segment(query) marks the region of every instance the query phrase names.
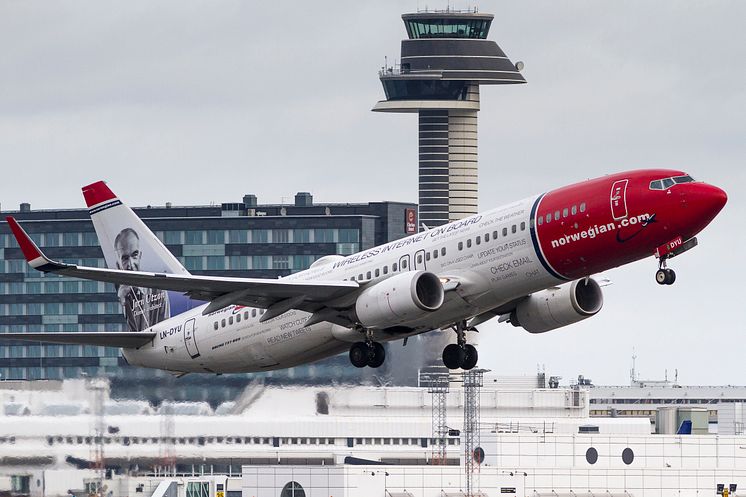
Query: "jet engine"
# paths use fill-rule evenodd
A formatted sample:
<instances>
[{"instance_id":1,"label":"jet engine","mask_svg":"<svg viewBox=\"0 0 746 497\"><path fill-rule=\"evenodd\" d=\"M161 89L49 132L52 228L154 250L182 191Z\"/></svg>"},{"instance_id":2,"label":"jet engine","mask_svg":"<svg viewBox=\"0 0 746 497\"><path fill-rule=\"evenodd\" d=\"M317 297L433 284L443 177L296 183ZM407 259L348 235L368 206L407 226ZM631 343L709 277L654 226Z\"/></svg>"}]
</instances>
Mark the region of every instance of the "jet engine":
<instances>
[{"instance_id":1,"label":"jet engine","mask_svg":"<svg viewBox=\"0 0 746 497\"><path fill-rule=\"evenodd\" d=\"M515 326L519 326L531 333L542 333L578 322L596 314L603 306L603 295L599 284L590 278L575 281L561 286L548 289L533 294L520 302L510 316L510 322Z\"/></svg>"},{"instance_id":2,"label":"jet engine","mask_svg":"<svg viewBox=\"0 0 746 497\"><path fill-rule=\"evenodd\" d=\"M424 271L408 271L388 278L364 290L357 299L355 306L355 313L360 324L367 328L380 329L405 324L421 318L425 314L439 309L444 300L444 290L440 279L435 274Z\"/></svg>"}]
</instances>

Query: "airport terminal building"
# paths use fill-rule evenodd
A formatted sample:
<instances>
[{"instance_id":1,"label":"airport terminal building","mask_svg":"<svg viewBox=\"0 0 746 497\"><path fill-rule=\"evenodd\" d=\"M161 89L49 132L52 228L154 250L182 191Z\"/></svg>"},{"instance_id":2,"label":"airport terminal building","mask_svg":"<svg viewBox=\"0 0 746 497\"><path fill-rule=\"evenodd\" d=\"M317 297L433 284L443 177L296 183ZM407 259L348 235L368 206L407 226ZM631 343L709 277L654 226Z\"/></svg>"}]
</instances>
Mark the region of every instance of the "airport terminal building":
<instances>
[{"instance_id":1,"label":"airport terminal building","mask_svg":"<svg viewBox=\"0 0 746 497\"><path fill-rule=\"evenodd\" d=\"M255 195L245 195L242 202L202 206L150 206L133 209L191 273L274 278L305 269L315 260L329 254L351 254L416 232L416 204L392 202L375 202L356 204L314 204L310 193L299 192L291 205L258 205ZM113 285L41 273L29 267L4 221L0 227L0 332L122 331L126 322ZM43 345L19 342L0 345L0 379L58 379L105 375L111 377L115 390L137 383L144 391L162 384L159 380L166 373L127 367L119 357L119 349L76 345ZM16 217L40 247L53 258L75 264L104 267L105 261L87 209L32 210L30 204L21 204L20 210L3 213ZM324 375L323 362L292 370L267 374L289 380ZM334 373L355 375L349 380L360 381L361 371L346 367ZM225 381L245 385L244 375L231 375ZM342 357L330 359L344 365L349 363Z\"/></svg>"}]
</instances>

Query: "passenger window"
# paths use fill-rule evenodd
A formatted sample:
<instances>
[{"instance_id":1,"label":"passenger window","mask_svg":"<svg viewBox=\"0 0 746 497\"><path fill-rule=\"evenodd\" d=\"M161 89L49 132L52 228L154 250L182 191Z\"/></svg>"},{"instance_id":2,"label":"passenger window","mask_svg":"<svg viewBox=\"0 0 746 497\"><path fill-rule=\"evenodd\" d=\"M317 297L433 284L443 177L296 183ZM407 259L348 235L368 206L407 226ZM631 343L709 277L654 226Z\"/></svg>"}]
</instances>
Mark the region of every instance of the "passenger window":
<instances>
[{"instance_id":1,"label":"passenger window","mask_svg":"<svg viewBox=\"0 0 746 497\"><path fill-rule=\"evenodd\" d=\"M542 218L541 216L537 218L537 222L540 227L543 223L543 216Z\"/></svg>"},{"instance_id":2,"label":"passenger window","mask_svg":"<svg viewBox=\"0 0 746 497\"><path fill-rule=\"evenodd\" d=\"M557 221L560 219L560 212L558 209L554 214L554 220Z\"/></svg>"},{"instance_id":3,"label":"passenger window","mask_svg":"<svg viewBox=\"0 0 746 497\"><path fill-rule=\"evenodd\" d=\"M516 225L512 225L511 229L511 233L515 234L517 231L517 227Z\"/></svg>"},{"instance_id":4,"label":"passenger window","mask_svg":"<svg viewBox=\"0 0 746 497\"><path fill-rule=\"evenodd\" d=\"M484 238L485 242L489 242L490 233L489 235L489 233L485 233Z\"/></svg>"},{"instance_id":5,"label":"passenger window","mask_svg":"<svg viewBox=\"0 0 746 497\"><path fill-rule=\"evenodd\" d=\"M250 312L246 311L244 313L244 319L247 320L249 319L249 313Z\"/></svg>"},{"instance_id":6,"label":"passenger window","mask_svg":"<svg viewBox=\"0 0 746 497\"><path fill-rule=\"evenodd\" d=\"M468 249L469 248L472 246L472 241L471 239L467 239L466 245Z\"/></svg>"},{"instance_id":7,"label":"passenger window","mask_svg":"<svg viewBox=\"0 0 746 497\"><path fill-rule=\"evenodd\" d=\"M434 251L433 252L433 258L436 259L438 258L438 251L436 250Z\"/></svg>"},{"instance_id":8,"label":"passenger window","mask_svg":"<svg viewBox=\"0 0 746 497\"><path fill-rule=\"evenodd\" d=\"M446 254L446 248L444 247L442 248L441 249L441 256L445 256Z\"/></svg>"},{"instance_id":9,"label":"passenger window","mask_svg":"<svg viewBox=\"0 0 746 497\"><path fill-rule=\"evenodd\" d=\"M406 259L401 262L401 267L402 269L406 269L408 265L408 261Z\"/></svg>"},{"instance_id":10,"label":"passenger window","mask_svg":"<svg viewBox=\"0 0 746 497\"><path fill-rule=\"evenodd\" d=\"M479 245L481 244L481 235L478 235L476 238L476 244Z\"/></svg>"},{"instance_id":11,"label":"passenger window","mask_svg":"<svg viewBox=\"0 0 746 497\"><path fill-rule=\"evenodd\" d=\"M525 222L521 222L520 227L521 231L525 231L526 225L526 223Z\"/></svg>"},{"instance_id":12,"label":"passenger window","mask_svg":"<svg viewBox=\"0 0 746 497\"><path fill-rule=\"evenodd\" d=\"M425 255L426 262L427 260L428 262L431 258L431 256L429 252L428 251Z\"/></svg>"},{"instance_id":13,"label":"passenger window","mask_svg":"<svg viewBox=\"0 0 746 497\"><path fill-rule=\"evenodd\" d=\"M252 317L256 317L257 310L256 309L252 309L251 314Z\"/></svg>"},{"instance_id":14,"label":"passenger window","mask_svg":"<svg viewBox=\"0 0 746 497\"><path fill-rule=\"evenodd\" d=\"M358 275L358 279L359 281L363 281L364 279L363 275L362 273Z\"/></svg>"},{"instance_id":15,"label":"passenger window","mask_svg":"<svg viewBox=\"0 0 746 497\"><path fill-rule=\"evenodd\" d=\"M383 269L383 273L384 275L388 274L388 266L384 266Z\"/></svg>"},{"instance_id":16,"label":"passenger window","mask_svg":"<svg viewBox=\"0 0 746 497\"><path fill-rule=\"evenodd\" d=\"M396 272L398 270L398 266L395 262L392 266L392 272Z\"/></svg>"},{"instance_id":17,"label":"passenger window","mask_svg":"<svg viewBox=\"0 0 746 497\"><path fill-rule=\"evenodd\" d=\"M571 213L572 215L576 215L577 213L577 206L575 205L573 205L571 209Z\"/></svg>"},{"instance_id":18,"label":"passenger window","mask_svg":"<svg viewBox=\"0 0 746 497\"><path fill-rule=\"evenodd\" d=\"M379 277L380 275L380 269L376 268L378 269L375 269L375 277Z\"/></svg>"},{"instance_id":19,"label":"passenger window","mask_svg":"<svg viewBox=\"0 0 746 497\"><path fill-rule=\"evenodd\" d=\"M673 186L674 185L674 181L670 178L665 178L667 179L662 180L663 188L666 189L667 189Z\"/></svg>"},{"instance_id":20,"label":"passenger window","mask_svg":"<svg viewBox=\"0 0 746 497\"><path fill-rule=\"evenodd\" d=\"M366 274L366 276L368 280L372 279L372 275L371 271L368 271Z\"/></svg>"},{"instance_id":21,"label":"passenger window","mask_svg":"<svg viewBox=\"0 0 746 497\"><path fill-rule=\"evenodd\" d=\"M493 232L493 240L496 240L498 237L498 231L496 230L494 231Z\"/></svg>"},{"instance_id":22,"label":"passenger window","mask_svg":"<svg viewBox=\"0 0 746 497\"><path fill-rule=\"evenodd\" d=\"M236 321L237 323L241 321L241 315L240 313L236 315Z\"/></svg>"},{"instance_id":23,"label":"passenger window","mask_svg":"<svg viewBox=\"0 0 746 497\"><path fill-rule=\"evenodd\" d=\"M586 211L586 203L584 202L580 204L580 212L582 213Z\"/></svg>"},{"instance_id":24,"label":"passenger window","mask_svg":"<svg viewBox=\"0 0 746 497\"><path fill-rule=\"evenodd\" d=\"M458 242L458 249L459 251L463 250L463 242Z\"/></svg>"},{"instance_id":25,"label":"passenger window","mask_svg":"<svg viewBox=\"0 0 746 497\"><path fill-rule=\"evenodd\" d=\"M546 223L550 223L551 221L551 217L552 219L551 213L547 213L549 214L546 214L546 218L545 219Z\"/></svg>"},{"instance_id":26,"label":"passenger window","mask_svg":"<svg viewBox=\"0 0 746 497\"><path fill-rule=\"evenodd\" d=\"M223 319L221 321L221 327L225 327L226 325L226 321L227 320Z\"/></svg>"},{"instance_id":27,"label":"passenger window","mask_svg":"<svg viewBox=\"0 0 746 497\"><path fill-rule=\"evenodd\" d=\"M233 325L233 316L229 317L228 323L229 325Z\"/></svg>"},{"instance_id":28,"label":"passenger window","mask_svg":"<svg viewBox=\"0 0 746 497\"><path fill-rule=\"evenodd\" d=\"M218 330L219 326L218 322L216 320L214 323L214 329L217 330Z\"/></svg>"},{"instance_id":29,"label":"passenger window","mask_svg":"<svg viewBox=\"0 0 746 497\"><path fill-rule=\"evenodd\" d=\"M417 263L420 264L423 262L423 258L422 254L418 254L417 257Z\"/></svg>"},{"instance_id":30,"label":"passenger window","mask_svg":"<svg viewBox=\"0 0 746 497\"><path fill-rule=\"evenodd\" d=\"M352 281L356 281L356 277L354 276L353 276L349 279Z\"/></svg>"},{"instance_id":31,"label":"passenger window","mask_svg":"<svg viewBox=\"0 0 746 497\"><path fill-rule=\"evenodd\" d=\"M507 227L504 227L502 231L502 236L505 237L507 236L508 232L508 231Z\"/></svg>"},{"instance_id":32,"label":"passenger window","mask_svg":"<svg viewBox=\"0 0 746 497\"><path fill-rule=\"evenodd\" d=\"M569 214L568 208L564 208L562 212L562 216L563 218L567 218Z\"/></svg>"}]
</instances>

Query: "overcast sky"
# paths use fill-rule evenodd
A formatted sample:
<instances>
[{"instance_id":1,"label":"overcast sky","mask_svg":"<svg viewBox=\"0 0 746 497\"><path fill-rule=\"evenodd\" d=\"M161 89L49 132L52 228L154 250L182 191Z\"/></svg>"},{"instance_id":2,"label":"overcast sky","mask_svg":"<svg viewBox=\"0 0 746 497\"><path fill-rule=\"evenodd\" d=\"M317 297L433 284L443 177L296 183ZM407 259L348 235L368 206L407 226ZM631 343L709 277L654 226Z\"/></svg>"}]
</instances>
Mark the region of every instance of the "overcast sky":
<instances>
[{"instance_id":1,"label":"overcast sky","mask_svg":"<svg viewBox=\"0 0 746 497\"><path fill-rule=\"evenodd\" d=\"M311 191L320 202L417 201L417 116L372 113L370 109L384 95L376 73L386 57L397 58L405 31L399 15L426 6L425 0L401 2L79 1L0 0L0 202L4 211L29 201L33 208L84 207L79 187L102 178L130 205L229 202L253 192L261 202L290 201L296 191ZM643 377L661 377L677 367L682 384L746 384L742 251L746 245L746 169L746 2L658 1L517 1L478 2L479 10L496 14L490 34L513 61L524 60L527 85L483 88L479 120L480 208L484 209L590 177L632 168L673 167L725 188L731 199L723 212L700 237L700 246L671 262L679 277L674 287L659 287L654 281L654 258L606 273L616 283L607 289L605 307L597 317L567 328L535 337L506 325L489 324L482 329L480 365L505 374L533 373L543 363L548 373L573 378L582 372L599 383L627 383L633 346ZM475 5L451 1L452 8Z\"/></svg>"}]
</instances>

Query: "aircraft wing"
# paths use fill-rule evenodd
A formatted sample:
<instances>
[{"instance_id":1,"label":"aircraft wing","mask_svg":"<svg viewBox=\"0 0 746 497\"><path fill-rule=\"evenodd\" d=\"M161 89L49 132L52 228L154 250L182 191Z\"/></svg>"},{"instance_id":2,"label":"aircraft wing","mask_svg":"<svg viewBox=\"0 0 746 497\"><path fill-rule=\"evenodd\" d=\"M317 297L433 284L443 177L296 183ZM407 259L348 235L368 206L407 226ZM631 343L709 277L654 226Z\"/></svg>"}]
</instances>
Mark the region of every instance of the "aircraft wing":
<instances>
[{"instance_id":1,"label":"aircraft wing","mask_svg":"<svg viewBox=\"0 0 746 497\"><path fill-rule=\"evenodd\" d=\"M138 348L146 344L152 340L157 333L151 332L55 332L51 333L35 332L27 333L0 333L0 340L15 340L64 344L76 344L125 348Z\"/></svg>"},{"instance_id":2,"label":"aircraft wing","mask_svg":"<svg viewBox=\"0 0 746 497\"><path fill-rule=\"evenodd\" d=\"M53 261L43 254L33 241L12 216L6 219L28 263L37 270L73 277L116 284L175 291L183 293L194 299L211 302L202 314L219 310L231 304L257 306L268 310L262 317L262 321L268 320L292 309L299 309L314 312L335 301L345 301L344 297L351 295L359 289L358 283L351 281L310 282L268 279L225 277L158 273L97 268L80 266ZM342 307L349 305L353 302L343 302Z\"/></svg>"}]
</instances>

